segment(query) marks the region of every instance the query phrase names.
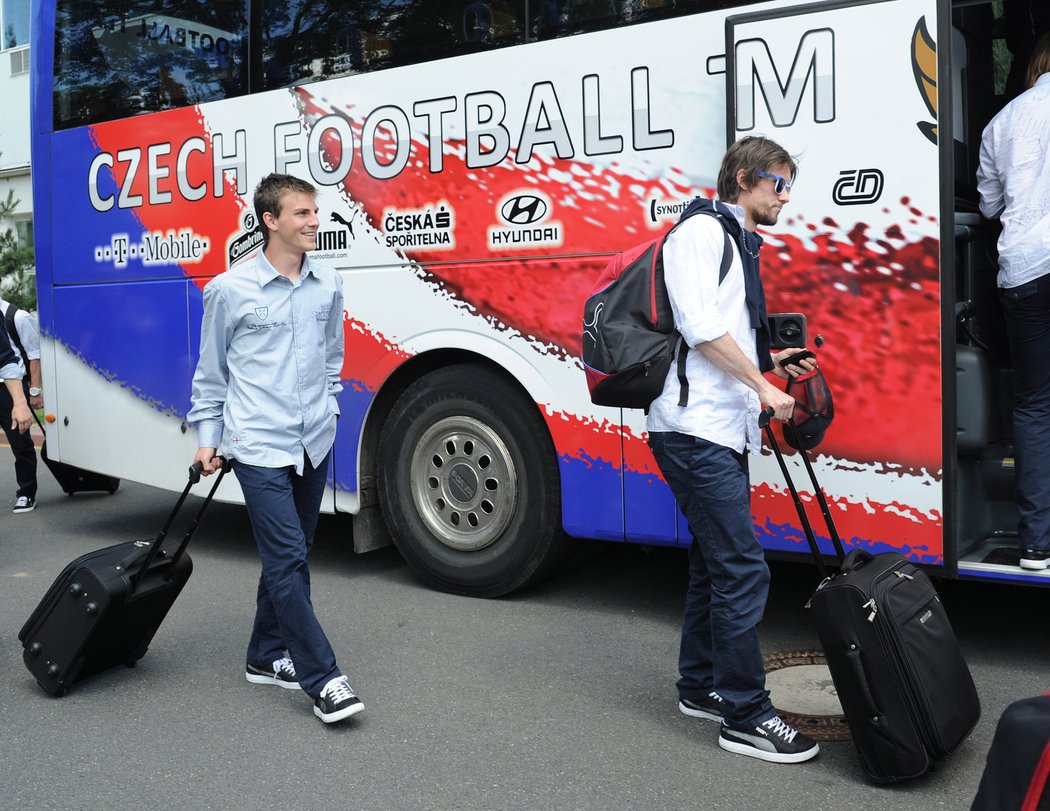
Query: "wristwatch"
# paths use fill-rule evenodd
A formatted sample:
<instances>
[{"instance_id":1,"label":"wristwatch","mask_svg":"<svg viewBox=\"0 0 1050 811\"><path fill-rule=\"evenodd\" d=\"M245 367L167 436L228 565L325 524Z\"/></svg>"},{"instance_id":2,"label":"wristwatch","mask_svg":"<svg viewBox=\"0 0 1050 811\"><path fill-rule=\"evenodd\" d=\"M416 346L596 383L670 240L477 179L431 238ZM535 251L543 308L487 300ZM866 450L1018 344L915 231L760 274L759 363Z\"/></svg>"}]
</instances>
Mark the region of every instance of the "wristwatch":
<instances>
[{"instance_id":1,"label":"wristwatch","mask_svg":"<svg viewBox=\"0 0 1050 811\"><path fill-rule=\"evenodd\" d=\"M30 396L40 396L42 393L42 389L34 387L30 387L29 392Z\"/></svg>"}]
</instances>

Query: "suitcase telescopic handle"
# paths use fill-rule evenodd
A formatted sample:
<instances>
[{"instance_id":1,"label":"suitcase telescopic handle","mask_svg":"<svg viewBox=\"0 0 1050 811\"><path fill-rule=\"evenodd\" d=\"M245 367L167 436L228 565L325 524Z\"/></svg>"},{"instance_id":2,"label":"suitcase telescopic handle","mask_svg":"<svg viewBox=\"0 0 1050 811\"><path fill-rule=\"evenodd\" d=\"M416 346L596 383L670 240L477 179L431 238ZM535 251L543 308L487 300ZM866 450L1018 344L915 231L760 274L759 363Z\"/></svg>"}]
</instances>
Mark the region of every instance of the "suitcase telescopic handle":
<instances>
[{"instance_id":1,"label":"suitcase telescopic handle","mask_svg":"<svg viewBox=\"0 0 1050 811\"><path fill-rule=\"evenodd\" d=\"M203 471L202 462L196 462L189 469L188 481L181 493L165 524L153 543L139 570L132 576L130 592L134 592L159 553L162 544L175 519L182 507L192 487L200 481ZM204 500L201 507L181 542L172 559L173 564L179 560L223 478L230 469L230 461L224 457L216 457L220 462L219 474Z\"/></svg>"},{"instance_id":2,"label":"suitcase telescopic handle","mask_svg":"<svg viewBox=\"0 0 1050 811\"><path fill-rule=\"evenodd\" d=\"M760 413L759 424L764 430L789 489L820 577L824 579L827 575L822 556L809 520L783 456L781 449L770 424L774 411L770 406ZM791 431L810 479L823 517L840 564L841 565L846 556L822 489L817 480L816 475L797 429L793 421L789 420L784 423L786 431Z\"/></svg>"}]
</instances>

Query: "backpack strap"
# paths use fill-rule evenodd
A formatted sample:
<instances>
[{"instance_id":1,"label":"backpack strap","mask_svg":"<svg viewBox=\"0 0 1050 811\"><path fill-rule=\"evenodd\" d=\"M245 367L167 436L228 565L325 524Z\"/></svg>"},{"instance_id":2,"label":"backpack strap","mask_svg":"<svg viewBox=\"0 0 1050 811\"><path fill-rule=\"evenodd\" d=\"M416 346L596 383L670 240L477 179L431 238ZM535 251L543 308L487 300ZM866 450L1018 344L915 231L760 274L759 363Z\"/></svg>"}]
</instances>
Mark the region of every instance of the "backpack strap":
<instances>
[{"instance_id":1,"label":"backpack strap","mask_svg":"<svg viewBox=\"0 0 1050 811\"><path fill-rule=\"evenodd\" d=\"M29 361L28 357L17 330L15 323L15 317L19 309L15 304L9 303L5 318L7 330L13 344L21 355L26 372L24 380L29 380Z\"/></svg>"},{"instance_id":2,"label":"backpack strap","mask_svg":"<svg viewBox=\"0 0 1050 811\"><path fill-rule=\"evenodd\" d=\"M679 407L685 407L688 403L689 385L686 373L686 367L688 347L683 337L679 336L677 351L677 370L680 387ZM731 241L727 230L723 227L724 242L723 253L719 269L719 285L723 282L728 273L733 257Z\"/></svg>"}]
</instances>

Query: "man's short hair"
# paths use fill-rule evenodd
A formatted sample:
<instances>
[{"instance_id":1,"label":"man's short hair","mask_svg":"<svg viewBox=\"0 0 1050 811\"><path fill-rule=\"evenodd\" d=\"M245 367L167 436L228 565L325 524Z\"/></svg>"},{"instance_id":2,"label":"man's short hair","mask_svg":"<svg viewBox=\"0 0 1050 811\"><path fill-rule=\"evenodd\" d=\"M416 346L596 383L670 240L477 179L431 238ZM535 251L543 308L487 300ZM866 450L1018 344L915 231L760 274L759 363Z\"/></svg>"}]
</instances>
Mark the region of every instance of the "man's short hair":
<instances>
[{"instance_id":1,"label":"man's short hair","mask_svg":"<svg viewBox=\"0 0 1050 811\"><path fill-rule=\"evenodd\" d=\"M268 243L270 233L263 219L263 213L268 212L279 218L280 212L280 202L283 196L289 192L316 195L318 190L309 182L288 174L271 173L262 179L255 190L253 201L254 208L259 226L262 230L264 241L264 248Z\"/></svg>"},{"instance_id":2,"label":"man's short hair","mask_svg":"<svg viewBox=\"0 0 1050 811\"><path fill-rule=\"evenodd\" d=\"M745 183L749 188L755 186L760 180L759 173L780 164L788 164L791 168L791 179L792 183L798 171L796 161L782 146L771 140L761 136L748 136L732 144L724 155L717 181L717 190L719 199L732 203L737 200L742 190L737 181L737 175L740 170L746 171Z\"/></svg>"},{"instance_id":3,"label":"man's short hair","mask_svg":"<svg viewBox=\"0 0 1050 811\"><path fill-rule=\"evenodd\" d=\"M1050 73L1050 32L1045 32L1037 41L1032 53L1028 68L1026 79L1026 89L1034 86L1039 77L1045 73Z\"/></svg>"}]
</instances>

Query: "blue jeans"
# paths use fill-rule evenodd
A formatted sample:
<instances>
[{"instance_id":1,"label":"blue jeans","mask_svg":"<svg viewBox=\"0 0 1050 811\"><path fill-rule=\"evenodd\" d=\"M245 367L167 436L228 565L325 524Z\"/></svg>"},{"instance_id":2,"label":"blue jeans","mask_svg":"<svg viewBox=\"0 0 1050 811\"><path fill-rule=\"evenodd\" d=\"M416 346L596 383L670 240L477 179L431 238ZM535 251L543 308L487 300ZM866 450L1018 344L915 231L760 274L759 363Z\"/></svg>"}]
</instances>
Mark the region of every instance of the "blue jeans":
<instances>
[{"instance_id":1,"label":"blue jeans","mask_svg":"<svg viewBox=\"0 0 1050 811\"><path fill-rule=\"evenodd\" d=\"M1015 391L1013 420L1020 544L1025 549L1050 549L1050 274L1019 286L1000 289L1000 299L1005 311L1007 329L1015 371Z\"/></svg>"},{"instance_id":2,"label":"blue jeans","mask_svg":"<svg viewBox=\"0 0 1050 811\"><path fill-rule=\"evenodd\" d=\"M317 619L311 602L308 557L313 543L328 464L328 456L315 469L306 458L303 475L299 476L293 467L271 468L250 465L234 460L232 466L243 491L262 567L257 596L257 611L247 653L247 661L253 665L266 666L288 653L294 663L300 685L311 697L317 698L328 681L341 675L332 648Z\"/></svg>"},{"instance_id":3,"label":"blue jeans","mask_svg":"<svg viewBox=\"0 0 1050 811\"><path fill-rule=\"evenodd\" d=\"M750 487L747 455L699 438L674 432L658 432L649 434L650 447L688 523L692 537L689 553L689 578L680 649L678 690L681 698L693 700L704 698L714 689L725 701L725 719L732 724L755 726L775 714L765 686L765 670L757 629L764 613L770 577L763 550L756 537L750 507Z\"/></svg>"}]
</instances>

